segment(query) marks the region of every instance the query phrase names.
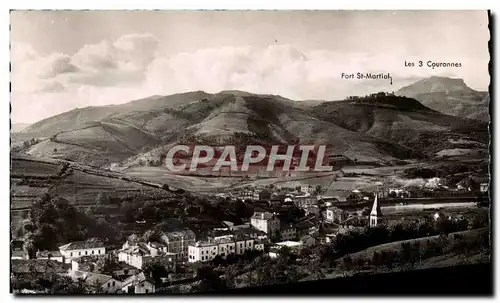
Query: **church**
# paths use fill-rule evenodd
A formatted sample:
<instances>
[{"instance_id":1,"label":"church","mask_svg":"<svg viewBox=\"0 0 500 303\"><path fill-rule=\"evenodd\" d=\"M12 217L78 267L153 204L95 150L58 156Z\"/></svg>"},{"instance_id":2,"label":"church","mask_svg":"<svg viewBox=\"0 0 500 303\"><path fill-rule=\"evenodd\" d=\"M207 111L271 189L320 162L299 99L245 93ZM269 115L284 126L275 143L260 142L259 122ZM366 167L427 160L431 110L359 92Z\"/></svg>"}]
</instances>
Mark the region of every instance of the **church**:
<instances>
[{"instance_id":1,"label":"church","mask_svg":"<svg viewBox=\"0 0 500 303\"><path fill-rule=\"evenodd\" d=\"M380 206L378 202L378 195L375 195L374 203L373 204L372 209L369 216L369 227L376 227L382 224L382 214Z\"/></svg>"}]
</instances>

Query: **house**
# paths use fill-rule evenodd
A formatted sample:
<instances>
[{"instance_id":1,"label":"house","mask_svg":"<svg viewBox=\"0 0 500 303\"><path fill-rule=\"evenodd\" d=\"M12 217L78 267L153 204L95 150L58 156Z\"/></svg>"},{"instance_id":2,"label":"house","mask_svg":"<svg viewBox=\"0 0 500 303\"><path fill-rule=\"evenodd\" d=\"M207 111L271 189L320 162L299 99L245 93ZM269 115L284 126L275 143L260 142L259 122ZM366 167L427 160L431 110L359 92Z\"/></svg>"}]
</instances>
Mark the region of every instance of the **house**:
<instances>
[{"instance_id":1,"label":"house","mask_svg":"<svg viewBox=\"0 0 500 303\"><path fill-rule=\"evenodd\" d=\"M207 262L213 260L217 256L225 257L230 254L242 255L245 251L258 249L263 251L264 245L256 240L245 237L231 236L227 237L222 237L215 239L210 239L207 241L197 241L194 246L189 246L188 253L189 251L188 262L192 263L197 262ZM257 241L259 245L254 245Z\"/></svg>"},{"instance_id":2,"label":"house","mask_svg":"<svg viewBox=\"0 0 500 303\"><path fill-rule=\"evenodd\" d=\"M349 217L347 212L339 208L334 206L331 206L327 208L326 213L326 221L330 222L331 223L340 223L344 221Z\"/></svg>"},{"instance_id":3,"label":"house","mask_svg":"<svg viewBox=\"0 0 500 303\"><path fill-rule=\"evenodd\" d=\"M300 208L306 208L310 206L316 205L317 201L317 199L309 194L305 194L307 195L295 196L293 200L295 205Z\"/></svg>"},{"instance_id":4,"label":"house","mask_svg":"<svg viewBox=\"0 0 500 303\"><path fill-rule=\"evenodd\" d=\"M191 230L187 228L180 229L168 232L164 232L161 238L166 245L167 251L173 253L177 254L176 258L180 261L186 261L188 257L188 247L196 242L196 238L195 233Z\"/></svg>"},{"instance_id":5,"label":"house","mask_svg":"<svg viewBox=\"0 0 500 303\"><path fill-rule=\"evenodd\" d=\"M169 270L174 270L177 254L172 252L168 252L166 247L156 242L152 242L146 243L142 242L134 243L130 243L127 241L118 252L118 260L139 269L143 269L147 264L155 262L161 262Z\"/></svg>"},{"instance_id":6,"label":"house","mask_svg":"<svg viewBox=\"0 0 500 303\"><path fill-rule=\"evenodd\" d=\"M121 288L124 293L131 294L146 294L155 293L155 284L151 277L146 276L143 272L138 274L130 277L121 283Z\"/></svg>"},{"instance_id":7,"label":"house","mask_svg":"<svg viewBox=\"0 0 500 303\"><path fill-rule=\"evenodd\" d=\"M320 210L318 205L310 205L305 208L305 216L314 215L318 216L320 214Z\"/></svg>"},{"instance_id":8,"label":"house","mask_svg":"<svg viewBox=\"0 0 500 303\"><path fill-rule=\"evenodd\" d=\"M83 280L87 289L91 293L114 293L118 292L121 288L122 283L116 279L109 275L101 274L92 272L76 271L70 274L70 276L75 282L79 280Z\"/></svg>"},{"instance_id":9,"label":"house","mask_svg":"<svg viewBox=\"0 0 500 303\"><path fill-rule=\"evenodd\" d=\"M488 192L489 188L489 184L487 183L481 183L480 186L480 191L483 192Z\"/></svg>"},{"instance_id":10,"label":"house","mask_svg":"<svg viewBox=\"0 0 500 303\"><path fill-rule=\"evenodd\" d=\"M37 251L36 255L36 259L41 259L54 260L60 262L64 262L64 260L63 256L60 251Z\"/></svg>"},{"instance_id":11,"label":"house","mask_svg":"<svg viewBox=\"0 0 500 303\"><path fill-rule=\"evenodd\" d=\"M328 200L334 202L338 201L340 203L346 203L348 202L348 198L351 194L351 192L350 191L342 190L327 190L324 195L321 196L321 201L322 199L325 203Z\"/></svg>"},{"instance_id":12,"label":"house","mask_svg":"<svg viewBox=\"0 0 500 303\"><path fill-rule=\"evenodd\" d=\"M312 194L316 189L310 185L302 185L300 189L301 192L306 193Z\"/></svg>"},{"instance_id":13,"label":"house","mask_svg":"<svg viewBox=\"0 0 500 303\"><path fill-rule=\"evenodd\" d=\"M280 221L275 213L263 212L254 212L254 214L251 218L251 226L266 233L268 237L273 236L280 230Z\"/></svg>"},{"instance_id":14,"label":"house","mask_svg":"<svg viewBox=\"0 0 500 303\"><path fill-rule=\"evenodd\" d=\"M379 204L378 202L378 198L376 195L375 198L372 208L372 209L370 213L369 222L369 226L372 227L376 227L378 224L379 226L379 220L381 219L382 215L381 209Z\"/></svg>"},{"instance_id":15,"label":"house","mask_svg":"<svg viewBox=\"0 0 500 303\"><path fill-rule=\"evenodd\" d=\"M320 229L316 226L319 225L319 222L314 222L317 220L305 220L299 222L295 224L296 230L297 238L302 238L303 236L310 235L315 235L319 230Z\"/></svg>"},{"instance_id":16,"label":"house","mask_svg":"<svg viewBox=\"0 0 500 303\"><path fill-rule=\"evenodd\" d=\"M291 223L287 223L283 221L280 224L280 237L281 241L286 241L293 240L297 239L297 232L296 228L294 224L290 222Z\"/></svg>"},{"instance_id":17,"label":"house","mask_svg":"<svg viewBox=\"0 0 500 303\"><path fill-rule=\"evenodd\" d=\"M71 263L72 259L77 257L89 255L102 255L106 254L106 250L105 246L103 242L99 240L89 240L85 241L72 242L67 244L59 247L60 252L64 259L65 263Z\"/></svg>"}]
</instances>

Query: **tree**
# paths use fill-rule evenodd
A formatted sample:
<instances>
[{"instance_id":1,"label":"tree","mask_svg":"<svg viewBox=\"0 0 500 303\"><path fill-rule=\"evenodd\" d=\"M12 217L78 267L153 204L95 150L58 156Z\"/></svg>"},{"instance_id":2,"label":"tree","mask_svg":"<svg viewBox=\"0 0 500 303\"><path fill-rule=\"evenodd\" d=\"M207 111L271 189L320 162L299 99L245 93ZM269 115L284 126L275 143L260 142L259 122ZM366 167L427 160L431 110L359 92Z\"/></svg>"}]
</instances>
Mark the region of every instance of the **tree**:
<instances>
[{"instance_id":1,"label":"tree","mask_svg":"<svg viewBox=\"0 0 500 303\"><path fill-rule=\"evenodd\" d=\"M321 185L317 185L315 190L317 194L321 193L322 189Z\"/></svg>"},{"instance_id":2,"label":"tree","mask_svg":"<svg viewBox=\"0 0 500 303\"><path fill-rule=\"evenodd\" d=\"M168 276L168 272L164 265L160 262L153 262L146 264L144 268L143 269L145 275L150 276L153 278L157 287L161 286L162 280L163 277L167 277Z\"/></svg>"},{"instance_id":3,"label":"tree","mask_svg":"<svg viewBox=\"0 0 500 303\"><path fill-rule=\"evenodd\" d=\"M341 264L340 262L341 269L343 272L344 276L346 276L348 271L352 270L354 267L354 263L351 257L349 255L343 258Z\"/></svg>"},{"instance_id":4,"label":"tree","mask_svg":"<svg viewBox=\"0 0 500 303\"><path fill-rule=\"evenodd\" d=\"M142 237L143 241L147 243L150 242L161 242L161 233L156 229L150 229L145 232Z\"/></svg>"},{"instance_id":5,"label":"tree","mask_svg":"<svg viewBox=\"0 0 500 303\"><path fill-rule=\"evenodd\" d=\"M118 261L115 256L111 254L107 254L103 256L99 256L97 261L95 267L96 272L103 273L111 273L118 265Z\"/></svg>"}]
</instances>

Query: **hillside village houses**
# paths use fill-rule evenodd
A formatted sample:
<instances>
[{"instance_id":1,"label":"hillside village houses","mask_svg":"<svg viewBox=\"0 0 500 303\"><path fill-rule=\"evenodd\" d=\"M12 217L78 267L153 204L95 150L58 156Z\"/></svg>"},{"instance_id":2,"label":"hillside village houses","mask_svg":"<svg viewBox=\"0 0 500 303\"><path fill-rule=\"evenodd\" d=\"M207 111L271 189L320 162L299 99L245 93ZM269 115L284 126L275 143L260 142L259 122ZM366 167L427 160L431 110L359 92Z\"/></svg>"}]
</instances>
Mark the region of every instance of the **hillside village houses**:
<instances>
[{"instance_id":1,"label":"hillside village houses","mask_svg":"<svg viewBox=\"0 0 500 303\"><path fill-rule=\"evenodd\" d=\"M189 253L188 262L194 263L195 262L207 262L212 260L217 256L225 257L230 254L242 255L245 251L252 250L257 250L264 251L264 244L258 240L255 240L248 237L244 237L229 235L228 236L224 236L212 238L207 241L199 241L194 244L196 245L189 246Z\"/></svg>"},{"instance_id":2,"label":"hillside village houses","mask_svg":"<svg viewBox=\"0 0 500 303\"><path fill-rule=\"evenodd\" d=\"M99 240L89 240L85 241L72 242L67 244L59 247L60 252L64 259L64 263L71 263L71 259L82 256L93 255L106 255L106 250L105 246L103 242Z\"/></svg>"}]
</instances>

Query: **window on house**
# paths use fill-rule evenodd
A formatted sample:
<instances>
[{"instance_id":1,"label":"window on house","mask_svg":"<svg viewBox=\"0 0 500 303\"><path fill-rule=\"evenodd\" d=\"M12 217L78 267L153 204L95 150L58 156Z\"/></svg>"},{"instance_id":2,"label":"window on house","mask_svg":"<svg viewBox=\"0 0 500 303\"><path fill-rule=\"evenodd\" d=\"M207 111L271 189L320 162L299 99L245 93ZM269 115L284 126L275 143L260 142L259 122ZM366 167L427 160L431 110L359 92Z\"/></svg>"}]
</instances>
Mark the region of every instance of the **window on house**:
<instances>
[{"instance_id":1,"label":"window on house","mask_svg":"<svg viewBox=\"0 0 500 303\"><path fill-rule=\"evenodd\" d=\"M85 251L85 255L88 255L88 251Z\"/></svg>"},{"instance_id":2,"label":"window on house","mask_svg":"<svg viewBox=\"0 0 500 303\"><path fill-rule=\"evenodd\" d=\"M100 254L100 250L98 250L98 254Z\"/></svg>"},{"instance_id":3,"label":"window on house","mask_svg":"<svg viewBox=\"0 0 500 303\"><path fill-rule=\"evenodd\" d=\"M113 281L112 284L113 288L115 285L115 281Z\"/></svg>"},{"instance_id":4,"label":"window on house","mask_svg":"<svg viewBox=\"0 0 500 303\"><path fill-rule=\"evenodd\" d=\"M94 250L93 249L91 253L92 253L93 256L94 254Z\"/></svg>"},{"instance_id":5,"label":"window on house","mask_svg":"<svg viewBox=\"0 0 500 303\"><path fill-rule=\"evenodd\" d=\"M74 256L73 255L72 251L70 254L70 257Z\"/></svg>"},{"instance_id":6,"label":"window on house","mask_svg":"<svg viewBox=\"0 0 500 303\"><path fill-rule=\"evenodd\" d=\"M109 288L111 284L110 283L109 281L107 284L108 289Z\"/></svg>"},{"instance_id":7,"label":"window on house","mask_svg":"<svg viewBox=\"0 0 500 303\"><path fill-rule=\"evenodd\" d=\"M149 293L149 289L145 289L145 293L148 294Z\"/></svg>"},{"instance_id":8,"label":"window on house","mask_svg":"<svg viewBox=\"0 0 500 303\"><path fill-rule=\"evenodd\" d=\"M79 256L81 256L81 252L79 252Z\"/></svg>"}]
</instances>

